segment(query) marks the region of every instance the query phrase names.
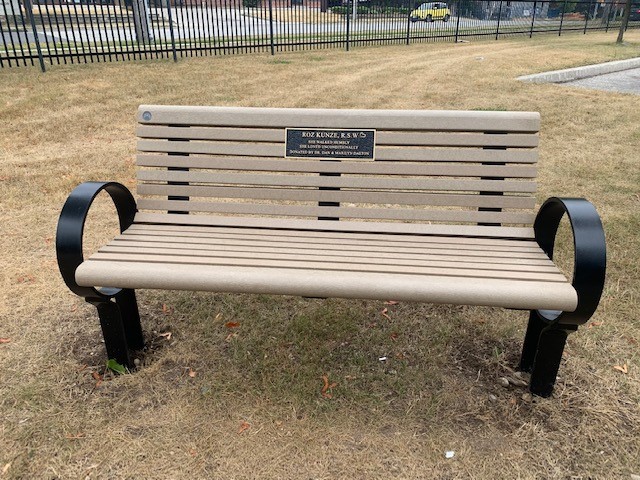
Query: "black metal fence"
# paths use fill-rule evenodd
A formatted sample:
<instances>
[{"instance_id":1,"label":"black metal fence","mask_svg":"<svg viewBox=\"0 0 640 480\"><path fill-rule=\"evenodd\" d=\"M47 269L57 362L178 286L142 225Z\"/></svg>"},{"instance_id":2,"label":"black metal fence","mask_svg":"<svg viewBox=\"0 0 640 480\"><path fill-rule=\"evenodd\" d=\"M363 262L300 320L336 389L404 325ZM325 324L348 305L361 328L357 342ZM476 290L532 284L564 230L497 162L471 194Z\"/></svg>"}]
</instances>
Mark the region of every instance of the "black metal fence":
<instances>
[{"instance_id":1,"label":"black metal fence","mask_svg":"<svg viewBox=\"0 0 640 480\"><path fill-rule=\"evenodd\" d=\"M370 44L407 44L424 41L456 41L470 37L498 38L509 36L534 34L617 30L620 26L625 0L615 1L560 1L454 0L424 3L419 0L0 0L0 67L39 66L44 71L47 65L104 62L140 59L184 57L259 52L328 48L347 48ZM628 28L640 28L640 3L633 4Z\"/></svg>"}]
</instances>

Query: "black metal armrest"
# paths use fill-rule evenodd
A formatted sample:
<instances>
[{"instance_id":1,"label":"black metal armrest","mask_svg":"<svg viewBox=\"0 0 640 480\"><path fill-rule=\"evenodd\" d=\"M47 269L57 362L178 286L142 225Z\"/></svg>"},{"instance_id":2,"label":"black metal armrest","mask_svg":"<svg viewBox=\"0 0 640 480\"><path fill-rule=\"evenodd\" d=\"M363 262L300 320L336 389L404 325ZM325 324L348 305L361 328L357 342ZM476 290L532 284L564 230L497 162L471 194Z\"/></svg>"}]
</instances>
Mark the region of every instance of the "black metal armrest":
<instances>
[{"instance_id":1,"label":"black metal armrest","mask_svg":"<svg viewBox=\"0 0 640 480\"><path fill-rule=\"evenodd\" d=\"M93 287L87 287L79 286L75 280L75 272L78 266L84 261L83 254L83 235L86 218L89 210L96 196L103 190L109 193L116 207L119 218L120 229L121 233L132 224L137 210L134 198L128 189L124 185L114 182L87 182L81 184L73 190L67 199L63 207L58 221L56 237L56 250L59 269L66 284L71 291L84 298L109 298L119 293L121 289L104 289L98 290Z\"/></svg>"},{"instance_id":2,"label":"black metal armrest","mask_svg":"<svg viewBox=\"0 0 640 480\"><path fill-rule=\"evenodd\" d=\"M565 198L551 197L542 205L534 222L535 239L548 256L552 259L557 230L562 217L566 213L570 221L573 232L575 256L574 261L574 272L572 284L578 293L578 304L576 310L572 312L562 312L543 310L538 310L538 314L545 320L560 323L566 325L579 325L588 321L595 311L599 303L604 286L606 267L606 248L604 232L600 218L594 206L586 200L581 198Z\"/></svg>"}]
</instances>

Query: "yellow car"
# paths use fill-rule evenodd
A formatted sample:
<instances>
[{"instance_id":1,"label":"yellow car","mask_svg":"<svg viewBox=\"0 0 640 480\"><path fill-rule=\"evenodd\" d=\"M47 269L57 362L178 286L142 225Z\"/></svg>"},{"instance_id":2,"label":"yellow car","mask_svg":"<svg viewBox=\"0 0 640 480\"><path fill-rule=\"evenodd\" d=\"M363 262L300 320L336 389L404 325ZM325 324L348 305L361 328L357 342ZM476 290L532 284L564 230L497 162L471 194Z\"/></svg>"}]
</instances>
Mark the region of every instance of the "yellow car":
<instances>
[{"instance_id":1,"label":"yellow car","mask_svg":"<svg viewBox=\"0 0 640 480\"><path fill-rule=\"evenodd\" d=\"M410 13L410 20L413 22L420 20L431 22L435 20L441 20L446 23L450 19L451 13L446 3L434 2L424 3Z\"/></svg>"}]
</instances>

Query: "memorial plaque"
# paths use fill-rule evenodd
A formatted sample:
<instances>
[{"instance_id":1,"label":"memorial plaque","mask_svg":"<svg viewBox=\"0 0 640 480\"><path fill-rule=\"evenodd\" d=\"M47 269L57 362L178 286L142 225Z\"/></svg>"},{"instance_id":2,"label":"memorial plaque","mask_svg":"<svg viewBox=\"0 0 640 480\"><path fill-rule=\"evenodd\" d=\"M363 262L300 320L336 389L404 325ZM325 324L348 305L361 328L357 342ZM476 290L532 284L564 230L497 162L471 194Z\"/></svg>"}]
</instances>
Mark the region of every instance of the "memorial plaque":
<instances>
[{"instance_id":1,"label":"memorial plaque","mask_svg":"<svg viewBox=\"0 0 640 480\"><path fill-rule=\"evenodd\" d=\"M325 159L351 159L374 160L375 138L375 130L337 129L302 129L286 128L286 157L318 158Z\"/></svg>"}]
</instances>

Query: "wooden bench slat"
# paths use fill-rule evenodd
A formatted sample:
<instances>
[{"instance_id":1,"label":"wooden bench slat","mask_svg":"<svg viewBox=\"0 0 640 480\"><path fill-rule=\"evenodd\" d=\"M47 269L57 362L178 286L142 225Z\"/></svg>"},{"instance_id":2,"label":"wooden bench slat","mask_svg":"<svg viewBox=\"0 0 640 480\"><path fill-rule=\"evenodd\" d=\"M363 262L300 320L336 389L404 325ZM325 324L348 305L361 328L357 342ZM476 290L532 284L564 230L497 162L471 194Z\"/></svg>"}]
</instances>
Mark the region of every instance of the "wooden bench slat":
<instances>
[{"instance_id":1,"label":"wooden bench slat","mask_svg":"<svg viewBox=\"0 0 640 480\"><path fill-rule=\"evenodd\" d=\"M475 162L536 163L539 158L536 150L513 149L501 150L490 150L479 148L430 148L408 147L392 147L376 146L375 155L376 160L386 161ZM178 141L147 139L138 139L137 150L141 152L164 152L194 154L253 156L283 158L285 154L285 144L239 142L235 143L192 141ZM365 163L371 160L360 160Z\"/></svg>"},{"instance_id":2,"label":"wooden bench slat","mask_svg":"<svg viewBox=\"0 0 640 480\"><path fill-rule=\"evenodd\" d=\"M228 261L235 259L251 261L255 264L261 264L262 260L285 261L316 262L328 263L332 265L346 264L343 268L350 268L353 263L355 270L364 265L424 267L477 270L482 271L486 270L501 272L525 272L562 275L551 261L541 264L515 264L492 262L479 262L466 258L439 259L433 258L428 259L411 257L405 258L394 257L390 258L379 255L372 256L370 252L360 252L362 255L351 255L347 256L325 252L312 253L308 250L301 253L281 251L263 252L248 250L241 251L194 248L190 245L188 249L183 245L175 244L174 248L156 244L139 246L137 245L113 243L99 249L99 253L118 253L135 255L184 256L203 257Z\"/></svg>"},{"instance_id":3,"label":"wooden bench slat","mask_svg":"<svg viewBox=\"0 0 640 480\"><path fill-rule=\"evenodd\" d=\"M148 223L184 225L232 226L283 229L317 230L351 232L388 233L460 236L512 238L534 238L533 227L474 226L470 225L455 225L379 222L333 221L326 221L295 219L280 219L245 217L229 217L213 215L194 215L143 213L138 212L133 220L138 223Z\"/></svg>"},{"instance_id":4,"label":"wooden bench slat","mask_svg":"<svg viewBox=\"0 0 640 480\"><path fill-rule=\"evenodd\" d=\"M112 285L125 288L149 288L240 293L278 294L340 298L411 301L491 306L520 309L553 309L571 311L575 309L577 302L576 292L569 283L486 279L480 281L471 277L418 276L398 274L394 275L367 273L274 268L229 267L201 265L197 270L190 265L104 261L86 261L77 270L76 279L80 285Z\"/></svg>"},{"instance_id":5,"label":"wooden bench slat","mask_svg":"<svg viewBox=\"0 0 640 480\"><path fill-rule=\"evenodd\" d=\"M138 121L142 124L184 125L205 126L209 125L235 127L306 128L373 128L395 130L489 131L510 132L538 132L540 123L540 115L535 112L446 111L360 110L300 109L229 107L209 107L141 105L138 110ZM150 114L150 118L145 118L146 111Z\"/></svg>"},{"instance_id":6,"label":"wooden bench slat","mask_svg":"<svg viewBox=\"0 0 640 480\"><path fill-rule=\"evenodd\" d=\"M305 255L318 257L335 256L347 258L356 257L371 258L375 254L375 258L413 260L425 260L480 263L537 266L555 271L555 266L550 266L549 260L546 256L520 255L515 256L511 251L509 256L502 252L469 251L454 249L444 249L434 248L429 250L405 248L387 249L380 247L367 246L367 248L352 246L346 246L342 248L338 245L308 245L292 243L267 246L253 242L242 241L230 242L203 242L193 243L184 240L192 240L178 237L161 239L156 238L116 238L104 248L133 248L144 247L150 249L159 248L181 250L185 249L218 252L227 252L235 254L250 254L254 253L273 254L288 254L300 252Z\"/></svg>"},{"instance_id":7,"label":"wooden bench slat","mask_svg":"<svg viewBox=\"0 0 640 480\"><path fill-rule=\"evenodd\" d=\"M407 193L370 191L352 191L346 190L334 191L307 189L220 186L149 184L139 183L137 187L138 194L143 195L231 198L266 200L300 201L323 202L332 201L344 203L358 203L404 205L452 206L463 207L478 207L524 209L533 209L536 201L534 197L529 196L432 193L412 192Z\"/></svg>"},{"instance_id":8,"label":"wooden bench slat","mask_svg":"<svg viewBox=\"0 0 640 480\"><path fill-rule=\"evenodd\" d=\"M303 260L279 260L259 259L260 268L295 268L299 269L341 271L408 274L415 275L428 275L485 278L493 278L519 280L533 280L564 283L567 279L560 273L532 272L515 272L508 270L481 270L472 268L456 267L443 268L424 266L413 266L355 263L343 264L320 261ZM210 265L255 267L257 263L255 258L232 258L208 257L200 253L196 255L191 254L179 255L132 253L127 252L109 253L104 253L100 251L91 256L91 261L109 260L139 262L155 262L168 264Z\"/></svg>"},{"instance_id":9,"label":"wooden bench slat","mask_svg":"<svg viewBox=\"0 0 640 480\"><path fill-rule=\"evenodd\" d=\"M493 134L458 132L402 132L378 130L376 134L377 145L416 146L453 146L476 147L509 147L530 148L538 146L539 138L537 134L523 134L519 133L501 134ZM137 125L136 136L143 138L204 140L258 142L269 142L276 143L285 141L286 134L284 129L262 128L192 127L176 127L160 125Z\"/></svg>"},{"instance_id":10,"label":"wooden bench slat","mask_svg":"<svg viewBox=\"0 0 640 480\"><path fill-rule=\"evenodd\" d=\"M347 161L333 162L310 160L272 159L245 157L235 157L229 158L174 155L138 155L136 161L137 166L154 167L177 167L195 169L210 169L260 171L326 173L377 175L443 176L470 177L536 178L537 173L537 167L528 165L510 165L506 166L462 164L422 164L378 161L366 163L362 161L351 162Z\"/></svg>"},{"instance_id":11,"label":"wooden bench slat","mask_svg":"<svg viewBox=\"0 0 640 480\"><path fill-rule=\"evenodd\" d=\"M464 179L402 178L393 178L350 176L333 177L329 176L301 175L284 175L219 173L154 170L138 171L138 181L147 181L164 182L168 181L179 182L209 183L221 185L248 185L304 187L316 188L321 187L391 190L395 189L443 191L476 191L510 192L533 193L536 189L536 182L531 181L475 180Z\"/></svg>"},{"instance_id":12,"label":"wooden bench slat","mask_svg":"<svg viewBox=\"0 0 640 480\"><path fill-rule=\"evenodd\" d=\"M119 243L133 242L146 243L151 245L169 243L189 246L194 245L200 245L203 249L217 246L242 249L251 248L286 248L306 250L310 249L329 252L336 251L343 251L349 253L367 251L382 253L397 254L409 253L413 255L451 255L455 254L461 257L508 259L517 254L519 259L549 262L548 258L539 248L535 250L515 251L504 247L486 246L482 249L472 245L448 245L444 243L439 244L421 245L412 243L400 245L387 245L383 242L340 243L338 239L328 239L322 242L303 241L294 237L286 241L282 239L264 238L255 239L240 236L228 237L188 237L177 235L158 235L154 232L148 232L144 234L135 234L129 233L118 236L113 241Z\"/></svg>"},{"instance_id":13,"label":"wooden bench slat","mask_svg":"<svg viewBox=\"0 0 640 480\"><path fill-rule=\"evenodd\" d=\"M409 245L421 248L429 248L433 245L451 245L455 248L471 249L476 248L500 249L508 251L541 251L535 239L507 239L492 237L452 236L424 234L382 233L366 233L336 230L316 229L311 230L293 229L256 228L250 226L230 227L222 226L211 226L134 223L121 236L135 234L170 235L200 238L246 238L258 240L270 240L287 242L291 241L300 242L336 242L340 244L368 245L401 246ZM320 225L325 225L324 220Z\"/></svg>"},{"instance_id":14,"label":"wooden bench slat","mask_svg":"<svg viewBox=\"0 0 640 480\"><path fill-rule=\"evenodd\" d=\"M343 219L369 219L450 222L475 222L516 224L531 224L535 217L533 213L517 212L503 212L448 210L432 210L381 208L336 207L310 206L279 204L234 203L214 202L178 201L139 199L138 204L138 210L154 210L200 212L212 212L222 214L262 215L281 216L318 217L327 217L334 216Z\"/></svg>"},{"instance_id":15,"label":"wooden bench slat","mask_svg":"<svg viewBox=\"0 0 640 480\"><path fill-rule=\"evenodd\" d=\"M500 250L519 252L541 252L540 246L532 239L517 239L481 238L469 237L389 234L377 233L372 234L334 231L282 230L256 228L220 227L185 225L155 224L146 224L134 223L120 236L125 237L132 234L181 236L199 238L212 238L221 239L225 238L252 239L257 241L268 240L287 242L318 242L322 244L335 242L340 245L350 245L413 246L420 249L430 248L434 245L443 246L442 248Z\"/></svg>"}]
</instances>

